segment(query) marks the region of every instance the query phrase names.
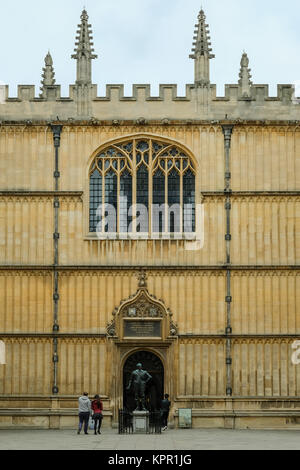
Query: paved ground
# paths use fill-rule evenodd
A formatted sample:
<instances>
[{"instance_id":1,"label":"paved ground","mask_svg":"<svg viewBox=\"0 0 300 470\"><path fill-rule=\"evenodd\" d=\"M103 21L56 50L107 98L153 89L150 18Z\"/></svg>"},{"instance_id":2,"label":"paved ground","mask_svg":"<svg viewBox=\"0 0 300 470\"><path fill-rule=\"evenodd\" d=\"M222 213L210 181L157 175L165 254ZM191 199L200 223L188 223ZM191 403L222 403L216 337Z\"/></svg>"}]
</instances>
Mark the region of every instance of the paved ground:
<instances>
[{"instance_id":1,"label":"paved ground","mask_svg":"<svg viewBox=\"0 0 300 470\"><path fill-rule=\"evenodd\" d=\"M55 431L9 430L0 430L0 450L102 450L153 450L157 451L174 450L281 450L300 450L300 431L253 431L247 430L243 431L235 430L169 430L160 435L150 435L144 436L138 435L118 435L117 431L103 429L101 436L94 436L91 430L87 436L83 434L78 436L74 430Z\"/></svg>"}]
</instances>

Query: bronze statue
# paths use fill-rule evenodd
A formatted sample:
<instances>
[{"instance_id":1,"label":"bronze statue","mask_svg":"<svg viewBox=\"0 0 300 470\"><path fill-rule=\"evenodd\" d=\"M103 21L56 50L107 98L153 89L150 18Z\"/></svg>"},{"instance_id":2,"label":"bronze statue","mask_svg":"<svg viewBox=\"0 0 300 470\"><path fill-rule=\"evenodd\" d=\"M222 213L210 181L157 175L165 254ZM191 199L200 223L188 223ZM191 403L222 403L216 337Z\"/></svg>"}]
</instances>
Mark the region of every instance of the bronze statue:
<instances>
[{"instance_id":1,"label":"bronze statue","mask_svg":"<svg viewBox=\"0 0 300 470\"><path fill-rule=\"evenodd\" d=\"M145 400L145 393L146 387L148 383L153 377L146 371L142 369L142 365L143 364L139 363L136 370L132 372L130 380L127 389L129 392L133 383L134 389L135 398L136 406L136 411L146 411Z\"/></svg>"}]
</instances>

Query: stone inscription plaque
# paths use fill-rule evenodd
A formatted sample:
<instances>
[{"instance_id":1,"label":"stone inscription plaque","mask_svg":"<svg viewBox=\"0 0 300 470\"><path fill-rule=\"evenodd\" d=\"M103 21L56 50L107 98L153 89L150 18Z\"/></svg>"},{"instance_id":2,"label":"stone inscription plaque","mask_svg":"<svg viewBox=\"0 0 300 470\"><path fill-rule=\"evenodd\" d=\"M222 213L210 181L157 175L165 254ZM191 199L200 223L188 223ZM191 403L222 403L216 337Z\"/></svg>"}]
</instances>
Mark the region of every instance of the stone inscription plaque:
<instances>
[{"instance_id":1,"label":"stone inscription plaque","mask_svg":"<svg viewBox=\"0 0 300 470\"><path fill-rule=\"evenodd\" d=\"M156 337L161 338L161 321L132 321L124 320L124 337Z\"/></svg>"}]
</instances>

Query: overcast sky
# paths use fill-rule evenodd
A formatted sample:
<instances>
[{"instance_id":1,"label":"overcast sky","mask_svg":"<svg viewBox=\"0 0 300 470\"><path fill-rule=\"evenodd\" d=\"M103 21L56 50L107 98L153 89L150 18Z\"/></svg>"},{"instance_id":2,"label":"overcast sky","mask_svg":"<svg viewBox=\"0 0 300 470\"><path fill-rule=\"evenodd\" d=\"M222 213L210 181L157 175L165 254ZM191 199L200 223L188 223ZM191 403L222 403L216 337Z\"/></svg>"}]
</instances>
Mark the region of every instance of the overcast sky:
<instances>
[{"instance_id":1,"label":"overcast sky","mask_svg":"<svg viewBox=\"0 0 300 470\"><path fill-rule=\"evenodd\" d=\"M183 94L186 83L193 83L194 77L193 60L188 58L192 47L194 27L201 5L201 0L11 0L0 0L1 10L0 45L0 82L10 85L10 96L16 96L16 84L36 84L38 96L44 57L49 49L54 61L57 85L61 83L64 97L68 95L68 85L75 82L76 61L69 58L73 52L77 27L83 6L87 9L92 27L96 52L99 57L93 63L93 83L98 84L98 95L105 95L105 83L125 83L126 94L131 94L131 84L136 83L151 83L153 90L152 94L156 96L159 83L178 83L179 93ZM296 0L202 0L210 28L213 52L217 57L211 61L211 82L217 84L219 96L224 96L224 83L237 83L241 56L244 49L248 53L254 83L270 83L272 95L276 94L276 83L293 83L300 79L300 36L299 32L300 2Z\"/></svg>"}]
</instances>

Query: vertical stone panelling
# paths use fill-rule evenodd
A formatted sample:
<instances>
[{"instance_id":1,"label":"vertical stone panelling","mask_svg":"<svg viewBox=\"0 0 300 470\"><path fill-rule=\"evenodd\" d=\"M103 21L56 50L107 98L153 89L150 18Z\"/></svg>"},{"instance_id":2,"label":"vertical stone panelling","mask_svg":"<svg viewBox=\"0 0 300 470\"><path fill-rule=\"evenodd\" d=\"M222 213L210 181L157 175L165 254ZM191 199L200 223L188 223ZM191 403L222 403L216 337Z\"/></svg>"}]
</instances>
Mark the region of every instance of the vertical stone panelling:
<instances>
[{"instance_id":1,"label":"vertical stone panelling","mask_svg":"<svg viewBox=\"0 0 300 470\"><path fill-rule=\"evenodd\" d=\"M299 153L296 152L299 147L300 135L299 129L289 128L271 127L267 128L263 126L251 127L237 127L232 143L232 190L237 191L292 191L299 190L300 186L297 174L298 158Z\"/></svg>"},{"instance_id":2,"label":"vertical stone panelling","mask_svg":"<svg viewBox=\"0 0 300 470\"><path fill-rule=\"evenodd\" d=\"M294 397L299 396L300 378L300 370L299 366L293 365L291 360L293 351L292 346L293 340L276 339L272 340L234 340L233 347L234 358L233 371L234 395L244 397Z\"/></svg>"},{"instance_id":3,"label":"vertical stone panelling","mask_svg":"<svg viewBox=\"0 0 300 470\"><path fill-rule=\"evenodd\" d=\"M300 278L297 272L275 271L248 272L244 271L239 272L235 271L232 276L232 290L234 301L232 305L232 320L233 328L236 334L297 334L299 331L300 306L297 293L300 288Z\"/></svg>"},{"instance_id":4,"label":"vertical stone panelling","mask_svg":"<svg viewBox=\"0 0 300 470\"><path fill-rule=\"evenodd\" d=\"M182 241L157 240L153 241L117 241L107 240L103 241L97 240L90 241L84 238L88 235L84 231L84 214L83 205L80 198L69 198L61 199L61 208L59 214L60 240L60 264L67 265L135 265L144 266L151 265L161 266L180 265L184 266L191 265L223 265L225 245L224 232L225 234L224 201L220 198L206 198L204 204L204 244L202 249L189 251L189 245Z\"/></svg>"},{"instance_id":5,"label":"vertical stone panelling","mask_svg":"<svg viewBox=\"0 0 300 470\"><path fill-rule=\"evenodd\" d=\"M189 332L195 334L209 334L224 333L226 323L224 302L225 294L225 280L224 275L218 275L214 273L207 272L203 273L202 272L191 274L179 272L175 274L171 271L162 277L158 276L151 292L158 298L163 298L166 305L174 313L174 319L178 324L180 334L185 334ZM149 291L151 284L151 271L149 274ZM190 332L191 324L193 325L193 330ZM182 292L185 292L185 297L182 296ZM191 299L194 298L194 304Z\"/></svg>"},{"instance_id":6,"label":"vertical stone panelling","mask_svg":"<svg viewBox=\"0 0 300 470\"><path fill-rule=\"evenodd\" d=\"M200 340L186 340L179 345L179 388L178 393L180 397L204 396L225 396L225 378L226 374L224 358L225 352L225 342L213 340L208 341L204 341Z\"/></svg>"},{"instance_id":7,"label":"vertical stone panelling","mask_svg":"<svg viewBox=\"0 0 300 470\"><path fill-rule=\"evenodd\" d=\"M88 272L84 271L79 273L66 273L61 275L61 317L60 326L62 332L91 333L104 333L108 322L111 321L112 311L120 304L121 300L127 298L137 291L137 281L133 291L129 291L128 281L127 276L130 277L135 274L130 273L125 276L122 275L116 276L112 274L97 272ZM125 284L122 288L123 279Z\"/></svg>"},{"instance_id":8,"label":"vertical stone panelling","mask_svg":"<svg viewBox=\"0 0 300 470\"><path fill-rule=\"evenodd\" d=\"M0 290L1 294L0 313L0 331L4 333L45 333L51 331L52 321L51 307L52 303L52 278L50 273L44 272L24 272L16 273L12 271L2 271L0 274Z\"/></svg>"},{"instance_id":9,"label":"vertical stone panelling","mask_svg":"<svg viewBox=\"0 0 300 470\"><path fill-rule=\"evenodd\" d=\"M52 199L47 197L40 198L16 197L6 197L0 197L0 218L2 222L0 225L0 239L2 243L2 248L0 251L0 263L3 265L14 264L18 265L25 264L35 265L52 263L52 207Z\"/></svg>"},{"instance_id":10,"label":"vertical stone panelling","mask_svg":"<svg viewBox=\"0 0 300 470\"><path fill-rule=\"evenodd\" d=\"M52 190L52 178L53 170L51 131L45 126L29 126L21 125L19 126L1 126L0 131L0 190Z\"/></svg>"},{"instance_id":11,"label":"vertical stone panelling","mask_svg":"<svg viewBox=\"0 0 300 470\"><path fill-rule=\"evenodd\" d=\"M165 304L174 314L174 319L178 324L181 333L206 334L223 334L226 326L224 299L226 294L224 273L204 272L188 275L188 273L167 271L160 273L148 271L148 288L150 293L164 300ZM98 271L91 272L83 271L79 273L72 271L68 273L62 273L60 277L61 304L60 327L60 332L79 333L104 333L108 322L112 320L112 313L122 300L126 299L137 291L136 271L110 273Z\"/></svg>"},{"instance_id":12,"label":"vertical stone panelling","mask_svg":"<svg viewBox=\"0 0 300 470\"><path fill-rule=\"evenodd\" d=\"M297 231L299 223L299 197L277 196L272 197L257 197L233 198L232 202L233 218L233 227L232 262L236 265L293 265L299 263L299 245Z\"/></svg>"},{"instance_id":13,"label":"vertical stone panelling","mask_svg":"<svg viewBox=\"0 0 300 470\"><path fill-rule=\"evenodd\" d=\"M58 382L60 385L60 393L64 395L80 395L86 390L91 396L97 393L103 396L108 395L106 372L105 366L107 361L105 340L91 339L74 339L69 340L63 339L60 341L58 351L60 358L58 372Z\"/></svg>"},{"instance_id":14,"label":"vertical stone panelling","mask_svg":"<svg viewBox=\"0 0 300 470\"><path fill-rule=\"evenodd\" d=\"M3 339L6 346L6 365L0 367L0 394L15 395L49 395L51 392L51 379L49 365L51 362L52 346L50 340L41 340L31 337L24 339L14 339L8 338Z\"/></svg>"}]
</instances>

